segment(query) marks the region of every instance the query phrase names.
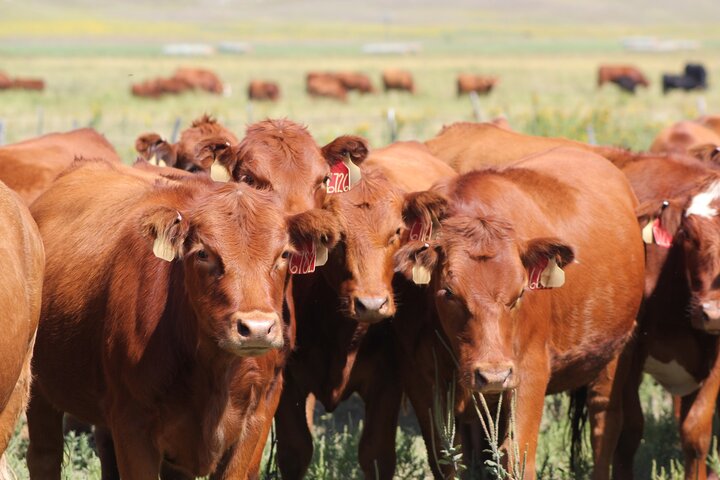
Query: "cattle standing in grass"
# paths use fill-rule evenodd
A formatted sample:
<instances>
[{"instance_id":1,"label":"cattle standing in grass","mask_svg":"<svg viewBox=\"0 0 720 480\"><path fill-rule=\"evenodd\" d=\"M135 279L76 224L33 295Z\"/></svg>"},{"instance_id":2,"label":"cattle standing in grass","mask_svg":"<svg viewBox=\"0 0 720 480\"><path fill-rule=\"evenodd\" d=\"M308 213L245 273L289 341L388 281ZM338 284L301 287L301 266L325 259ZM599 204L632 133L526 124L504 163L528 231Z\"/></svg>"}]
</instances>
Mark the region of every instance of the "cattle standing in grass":
<instances>
[{"instance_id":1,"label":"cattle standing in grass","mask_svg":"<svg viewBox=\"0 0 720 480\"><path fill-rule=\"evenodd\" d=\"M527 473L534 475L536 445L545 394L574 389L586 384L618 356L633 329L643 290L643 249L635 214L636 201L626 177L608 161L592 153L570 149L556 149L526 159L509 168L474 171L406 201L405 216L409 223L439 221L439 235L408 243L396 253L397 269L409 279L430 284L411 302L429 307L430 312L393 321L407 350L398 356L407 362L402 371L415 412L427 412L434 407L433 391L445 402L453 377L458 383L456 405L461 425L477 424L472 398L478 391L489 396L493 404L501 394L507 406L513 390L516 396L515 433L521 456L527 454ZM437 347L418 352L412 334L403 337L405 329L426 329L425 340ZM434 330L439 328L458 366L449 363ZM431 418L418 414L428 446ZM605 413L606 405L590 405L594 420ZM506 433L509 419L505 413L500 429ZM467 451L463 459L481 459ZM481 446L474 453L482 456Z\"/></svg>"},{"instance_id":2,"label":"cattle standing in grass","mask_svg":"<svg viewBox=\"0 0 720 480\"><path fill-rule=\"evenodd\" d=\"M62 410L91 423L106 426L112 431L120 475L124 478L157 478L161 467L194 477L210 474L223 459L227 479L256 475L250 468L257 443L264 444L262 415L282 365L280 352L289 335L282 318L283 295L288 273L288 253L306 241L332 244L336 235L332 218L319 210L286 219L274 194L231 183L214 183L204 175L172 180L142 178L129 168L98 161L83 161L66 171L32 207L48 252L43 304L34 362L36 380L28 414L29 441L28 464L32 479L59 479L62 456Z\"/></svg>"},{"instance_id":3,"label":"cattle standing in grass","mask_svg":"<svg viewBox=\"0 0 720 480\"><path fill-rule=\"evenodd\" d=\"M339 72L334 74L333 74L348 91L356 90L363 94L368 93L374 93L374 88L370 79L367 75L357 72Z\"/></svg>"},{"instance_id":4,"label":"cattle standing in grass","mask_svg":"<svg viewBox=\"0 0 720 480\"><path fill-rule=\"evenodd\" d=\"M8 187L16 191L27 205L31 204L41 193L47 189L58 174L70 165L76 157L95 158L100 158L119 163L120 159L110 143L100 134L89 128L84 128L64 133L53 133L0 147L0 180L6 183Z\"/></svg>"},{"instance_id":5,"label":"cattle standing in grass","mask_svg":"<svg viewBox=\"0 0 720 480\"><path fill-rule=\"evenodd\" d=\"M714 117L703 117L697 120L678 122L662 130L653 141L649 151L659 153L686 153L691 149L708 143L720 144L720 127L715 126Z\"/></svg>"},{"instance_id":6,"label":"cattle standing in grass","mask_svg":"<svg viewBox=\"0 0 720 480\"><path fill-rule=\"evenodd\" d=\"M347 101L347 89L338 78L333 75L320 73L316 73L310 72L306 78L306 90L309 95L313 97L326 97L335 99L343 102Z\"/></svg>"},{"instance_id":7,"label":"cattle standing in grass","mask_svg":"<svg viewBox=\"0 0 720 480\"><path fill-rule=\"evenodd\" d=\"M5 74L4 72L0 71L0 90L2 90L10 88L12 84L12 79Z\"/></svg>"},{"instance_id":8,"label":"cattle standing in grass","mask_svg":"<svg viewBox=\"0 0 720 480\"><path fill-rule=\"evenodd\" d=\"M621 90L628 93L635 94L638 83L636 80L628 76L619 76L612 79L611 82L618 86Z\"/></svg>"},{"instance_id":9,"label":"cattle standing in grass","mask_svg":"<svg viewBox=\"0 0 720 480\"><path fill-rule=\"evenodd\" d=\"M32 78L15 78L12 82L11 88L18 89L36 91L43 91L45 88L45 84L44 80L40 79Z\"/></svg>"},{"instance_id":10,"label":"cattle standing in grass","mask_svg":"<svg viewBox=\"0 0 720 480\"><path fill-rule=\"evenodd\" d=\"M700 64L686 64L683 74L679 75L673 74L663 74L662 79L662 83L663 95L674 89L681 89L686 91L707 89L707 73L705 67Z\"/></svg>"},{"instance_id":11,"label":"cattle standing in grass","mask_svg":"<svg viewBox=\"0 0 720 480\"><path fill-rule=\"evenodd\" d=\"M337 216L343 233L339 244L330 254L328 263L319 273L293 278L293 295L296 307L297 329L296 349L289 358L285 377L286 381L276 418L279 468L284 479L302 478L311 460L313 444L305 412L306 398L312 393L330 412L354 392L358 392L365 402L365 419L359 447L359 462L367 477L392 478L395 466L395 439L402 387L396 366L396 348L390 323L380 321L391 316L396 312L393 283L393 256L407 235L404 231L402 209L404 191L426 190L435 181L457 175L449 167L429 154L422 144L415 142L398 142L385 148L372 151L362 167L362 180L348 192L330 197L327 208Z\"/></svg>"},{"instance_id":12,"label":"cattle standing in grass","mask_svg":"<svg viewBox=\"0 0 720 480\"><path fill-rule=\"evenodd\" d=\"M195 89L200 89L213 94L221 94L229 92L229 87L223 83L217 74L211 70L200 68L189 68L186 67L177 69L172 78L183 81Z\"/></svg>"},{"instance_id":13,"label":"cattle standing in grass","mask_svg":"<svg viewBox=\"0 0 720 480\"><path fill-rule=\"evenodd\" d=\"M602 87L605 83L610 82L619 77L626 77L633 80L638 84L648 88L649 82L645 75L636 67L629 65L602 65L598 68L597 87Z\"/></svg>"},{"instance_id":14,"label":"cattle standing in grass","mask_svg":"<svg viewBox=\"0 0 720 480\"><path fill-rule=\"evenodd\" d=\"M262 101L266 100L273 101L277 101L280 96L280 91L279 86L275 82L259 80L252 80L248 86L248 100L257 100Z\"/></svg>"},{"instance_id":15,"label":"cattle standing in grass","mask_svg":"<svg viewBox=\"0 0 720 480\"><path fill-rule=\"evenodd\" d=\"M188 82L183 79L169 78L157 78L144 81L131 86L131 92L134 96L152 98L158 98L166 94L172 94L176 95L192 89L193 87Z\"/></svg>"},{"instance_id":16,"label":"cattle standing in grass","mask_svg":"<svg viewBox=\"0 0 720 480\"><path fill-rule=\"evenodd\" d=\"M30 391L31 379L31 360L40 313L43 275L45 263L44 249L38 228L20 197L0 181L0 252L0 320L0 327L3 333L0 337L0 413L0 478L7 479L13 478L6 470L4 453L14 432L18 418L24 412Z\"/></svg>"},{"instance_id":17,"label":"cattle standing in grass","mask_svg":"<svg viewBox=\"0 0 720 480\"><path fill-rule=\"evenodd\" d=\"M384 70L382 76L383 84L385 92L392 90L406 91L412 94L416 93L412 74L407 71L394 69Z\"/></svg>"},{"instance_id":18,"label":"cattle standing in grass","mask_svg":"<svg viewBox=\"0 0 720 480\"><path fill-rule=\"evenodd\" d=\"M490 93L493 88L497 85L499 79L496 77L485 76L469 74L460 74L457 78L457 96L459 96L473 92L486 95Z\"/></svg>"}]
</instances>

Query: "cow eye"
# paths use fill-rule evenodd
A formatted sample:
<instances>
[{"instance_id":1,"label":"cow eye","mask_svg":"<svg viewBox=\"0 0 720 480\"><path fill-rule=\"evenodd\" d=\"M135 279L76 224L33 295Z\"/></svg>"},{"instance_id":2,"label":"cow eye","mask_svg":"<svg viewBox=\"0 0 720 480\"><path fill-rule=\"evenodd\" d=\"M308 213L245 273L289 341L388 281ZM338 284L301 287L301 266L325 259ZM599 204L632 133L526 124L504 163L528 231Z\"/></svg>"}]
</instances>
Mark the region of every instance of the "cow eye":
<instances>
[{"instance_id":1,"label":"cow eye","mask_svg":"<svg viewBox=\"0 0 720 480\"><path fill-rule=\"evenodd\" d=\"M281 258L285 259L289 258L290 254L290 252L288 251L283 251L281 255Z\"/></svg>"},{"instance_id":2,"label":"cow eye","mask_svg":"<svg viewBox=\"0 0 720 480\"><path fill-rule=\"evenodd\" d=\"M455 294L452 289L448 286L446 286L442 289L442 293L445 298L449 299L454 298Z\"/></svg>"},{"instance_id":3,"label":"cow eye","mask_svg":"<svg viewBox=\"0 0 720 480\"><path fill-rule=\"evenodd\" d=\"M245 174L247 175L243 175L240 177L240 181L252 186L253 185L255 184L255 179L251 175Z\"/></svg>"},{"instance_id":4,"label":"cow eye","mask_svg":"<svg viewBox=\"0 0 720 480\"><path fill-rule=\"evenodd\" d=\"M510 305L509 304L510 309L513 309L517 307L520 301L524 294L525 290L524 288L520 293Z\"/></svg>"},{"instance_id":5,"label":"cow eye","mask_svg":"<svg viewBox=\"0 0 720 480\"><path fill-rule=\"evenodd\" d=\"M206 260L208 259L208 255L206 251L204 250L199 250L196 255L197 255L198 259L202 260Z\"/></svg>"},{"instance_id":6,"label":"cow eye","mask_svg":"<svg viewBox=\"0 0 720 480\"><path fill-rule=\"evenodd\" d=\"M400 235L401 231L402 231L402 227L401 227L397 229L395 233L396 235Z\"/></svg>"},{"instance_id":7,"label":"cow eye","mask_svg":"<svg viewBox=\"0 0 720 480\"><path fill-rule=\"evenodd\" d=\"M203 170L199 167L195 165L191 166L188 170L190 173L196 173L201 171Z\"/></svg>"}]
</instances>

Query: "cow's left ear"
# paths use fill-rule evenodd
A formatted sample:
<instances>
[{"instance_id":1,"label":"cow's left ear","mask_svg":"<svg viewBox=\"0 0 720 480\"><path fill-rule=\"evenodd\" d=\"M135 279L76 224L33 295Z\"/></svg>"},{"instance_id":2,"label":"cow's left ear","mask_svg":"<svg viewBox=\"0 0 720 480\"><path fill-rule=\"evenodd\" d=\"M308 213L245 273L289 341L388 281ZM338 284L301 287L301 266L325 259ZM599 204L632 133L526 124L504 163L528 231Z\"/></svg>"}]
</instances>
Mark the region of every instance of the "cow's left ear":
<instances>
[{"instance_id":1,"label":"cow's left ear","mask_svg":"<svg viewBox=\"0 0 720 480\"><path fill-rule=\"evenodd\" d=\"M429 243L421 241L411 241L399 249L394 256L395 271L400 273L409 280L419 285L429 284L432 273L435 269L440 259L441 247L436 244L433 246Z\"/></svg>"},{"instance_id":2,"label":"cow's left ear","mask_svg":"<svg viewBox=\"0 0 720 480\"><path fill-rule=\"evenodd\" d=\"M290 240L294 248L298 250L308 242L313 242L326 248L331 249L335 246L341 235L341 229L339 221L332 212L321 208L315 208L302 213L290 216L287 221Z\"/></svg>"},{"instance_id":3,"label":"cow's left ear","mask_svg":"<svg viewBox=\"0 0 720 480\"><path fill-rule=\"evenodd\" d=\"M337 138L320 149L323 156L331 167L337 163L343 161L348 158L356 165L360 165L367 157L369 150L367 141L360 136L346 135Z\"/></svg>"},{"instance_id":4,"label":"cow's left ear","mask_svg":"<svg viewBox=\"0 0 720 480\"><path fill-rule=\"evenodd\" d=\"M139 136L136 140L135 147L140 156L149 162L160 165L159 161L164 162L166 166L174 167L177 162L177 156L176 147L168 142L156 133L147 133ZM155 157L155 162L152 161Z\"/></svg>"},{"instance_id":5,"label":"cow's left ear","mask_svg":"<svg viewBox=\"0 0 720 480\"><path fill-rule=\"evenodd\" d=\"M525 249L521 254L521 261L528 273L529 283L529 289L538 289L558 287L564 283L564 271L561 269L574 260L574 253L571 247L565 244L560 239L550 237L548 238L536 238L527 242Z\"/></svg>"},{"instance_id":6,"label":"cow's left ear","mask_svg":"<svg viewBox=\"0 0 720 480\"><path fill-rule=\"evenodd\" d=\"M174 209L166 207L158 207L148 211L140 218L140 230L143 236L153 241L153 252L155 256L166 261L170 262L182 255L183 245L189 231L189 223L180 212Z\"/></svg>"},{"instance_id":7,"label":"cow's left ear","mask_svg":"<svg viewBox=\"0 0 720 480\"><path fill-rule=\"evenodd\" d=\"M235 163L234 158L234 148L224 137L219 136L206 139L198 143L195 148L195 161L203 170L212 172L212 167L216 162L228 172L232 172ZM216 178L213 174L213 178L217 180L228 180L226 179Z\"/></svg>"}]
</instances>

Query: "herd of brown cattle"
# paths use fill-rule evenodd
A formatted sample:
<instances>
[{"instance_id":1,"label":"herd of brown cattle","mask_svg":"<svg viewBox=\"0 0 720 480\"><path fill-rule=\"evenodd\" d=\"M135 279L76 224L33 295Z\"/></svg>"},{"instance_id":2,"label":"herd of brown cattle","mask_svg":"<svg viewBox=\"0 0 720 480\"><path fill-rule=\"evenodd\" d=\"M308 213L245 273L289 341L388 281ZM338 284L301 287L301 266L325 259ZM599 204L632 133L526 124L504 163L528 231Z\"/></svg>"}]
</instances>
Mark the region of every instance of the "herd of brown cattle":
<instances>
[{"instance_id":1,"label":"herd of brown cattle","mask_svg":"<svg viewBox=\"0 0 720 480\"><path fill-rule=\"evenodd\" d=\"M414 406L435 478L455 476L451 462L437 462L443 456L434 409L454 409L466 465L483 465L489 451L476 414L481 393L493 411L502 397L501 438L508 438L510 404L514 405L513 433L532 479L545 394L568 392L586 405L591 423L595 478L629 478L644 424L637 389L644 370L680 400L680 429L687 478L705 478L713 415L720 385L720 216L720 116L679 123L660 133L650 152L637 153L557 138L535 137L486 123L456 123L425 142L398 142L372 151L360 136L342 136L321 147L305 128L289 120L266 120L249 126L242 140L209 116L202 116L172 145L153 132L141 135L135 144L140 157L133 167L123 165L111 145L91 128L47 135L0 148L1 290L0 452L4 451L26 402L29 437L27 460L31 479L60 479L63 454L63 413L93 425L104 478L257 478L266 439L275 418L278 462L283 479L303 478L312 458L312 425L305 406L313 396L330 412L355 391L365 400L365 418L358 458L366 477L391 479L395 468L395 434L403 396Z\"/></svg>"},{"instance_id":2,"label":"herd of brown cattle","mask_svg":"<svg viewBox=\"0 0 720 480\"><path fill-rule=\"evenodd\" d=\"M0 90L16 89L40 91L44 90L45 84L42 79L34 78L23 78L19 77L13 78L7 76L4 72L0 71Z\"/></svg>"}]
</instances>

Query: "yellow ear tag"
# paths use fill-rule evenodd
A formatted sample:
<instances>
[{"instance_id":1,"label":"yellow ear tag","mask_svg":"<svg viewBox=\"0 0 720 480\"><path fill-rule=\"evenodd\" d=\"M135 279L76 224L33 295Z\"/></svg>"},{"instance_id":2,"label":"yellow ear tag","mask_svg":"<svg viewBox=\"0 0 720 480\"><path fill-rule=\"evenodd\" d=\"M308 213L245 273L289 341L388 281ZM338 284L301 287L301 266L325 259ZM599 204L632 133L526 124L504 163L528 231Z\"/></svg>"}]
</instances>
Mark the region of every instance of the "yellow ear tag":
<instances>
[{"instance_id":1,"label":"yellow ear tag","mask_svg":"<svg viewBox=\"0 0 720 480\"><path fill-rule=\"evenodd\" d=\"M162 235L158 235L153 244L153 252L155 256L166 261L171 262L175 259L175 250L164 234L160 234Z\"/></svg>"},{"instance_id":2,"label":"yellow ear tag","mask_svg":"<svg viewBox=\"0 0 720 480\"><path fill-rule=\"evenodd\" d=\"M359 167L352 162L349 153L343 161L348 170L349 177L350 183L350 189L361 180L361 171Z\"/></svg>"},{"instance_id":3,"label":"yellow ear tag","mask_svg":"<svg viewBox=\"0 0 720 480\"><path fill-rule=\"evenodd\" d=\"M430 282L431 276L431 272L425 267L421 265L415 264L412 269L412 279L415 284L420 285L426 285Z\"/></svg>"},{"instance_id":4,"label":"yellow ear tag","mask_svg":"<svg viewBox=\"0 0 720 480\"><path fill-rule=\"evenodd\" d=\"M328 259L328 248L321 243L316 243L316 253L315 266L321 266L326 264Z\"/></svg>"},{"instance_id":5,"label":"yellow ear tag","mask_svg":"<svg viewBox=\"0 0 720 480\"><path fill-rule=\"evenodd\" d=\"M540 281L541 285L546 288L558 288L565 284L565 272L557 264L555 258L549 258L547 267L541 272Z\"/></svg>"},{"instance_id":6,"label":"yellow ear tag","mask_svg":"<svg viewBox=\"0 0 720 480\"><path fill-rule=\"evenodd\" d=\"M158 160L155 154L153 154L151 158L148 161L150 164L157 165Z\"/></svg>"},{"instance_id":7,"label":"yellow ear tag","mask_svg":"<svg viewBox=\"0 0 720 480\"><path fill-rule=\"evenodd\" d=\"M226 168L217 162L214 162L211 167L210 174L211 178L215 181L222 182L226 182L230 180L230 177Z\"/></svg>"},{"instance_id":8,"label":"yellow ear tag","mask_svg":"<svg viewBox=\"0 0 720 480\"><path fill-rule=\"evenodd\" d=\"M642 238L645 244L652 244L654 243L653 236L653 219L651 218L648 222L648 223L642 230Z\"/></svg>"}]
</instances>

